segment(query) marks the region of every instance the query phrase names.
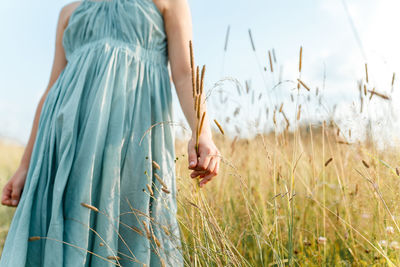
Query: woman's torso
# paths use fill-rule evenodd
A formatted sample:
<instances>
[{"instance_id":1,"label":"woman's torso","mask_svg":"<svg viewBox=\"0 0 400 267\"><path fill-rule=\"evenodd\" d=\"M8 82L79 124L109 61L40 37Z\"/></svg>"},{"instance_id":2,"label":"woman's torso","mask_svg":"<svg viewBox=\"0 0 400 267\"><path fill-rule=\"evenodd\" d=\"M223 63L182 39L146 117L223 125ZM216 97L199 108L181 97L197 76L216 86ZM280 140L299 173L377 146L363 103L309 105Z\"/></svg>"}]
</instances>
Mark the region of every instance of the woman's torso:
<instances>
[{"instance_id":1,"label":"woman's torso","mask_svg":"<svg viewBox=\"0 0 400 267\"><path fill-rule=\"evenodd\" d=\"M167 61L167 40L164 28L164 23L162 15L157 6L152 0L84 0L77 6L69 17L68 24L64 32L63 43L67 60L69 61L74 57L78 56L88 49L104 48L117 46L124 49L129 53L135 54L138 59L165 65Z\"/></svg>"}]
</instances>

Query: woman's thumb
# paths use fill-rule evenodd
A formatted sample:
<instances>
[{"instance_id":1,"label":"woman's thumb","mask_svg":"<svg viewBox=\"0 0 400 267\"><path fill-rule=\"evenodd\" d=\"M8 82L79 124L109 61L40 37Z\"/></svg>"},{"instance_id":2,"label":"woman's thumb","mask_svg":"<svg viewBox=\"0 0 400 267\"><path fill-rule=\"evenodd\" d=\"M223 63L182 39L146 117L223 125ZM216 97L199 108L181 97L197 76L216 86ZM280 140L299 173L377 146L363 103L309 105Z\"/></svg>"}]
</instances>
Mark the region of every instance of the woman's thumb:
<instances>
[{"instance_id":1,"label":"woman's thumb","mask_svg":"<svg viewBox=\"0 0 400 267\"><path fill-rule=\"evenodd\" d=\"M189 164L189 168L192 168L196 166L197 164L197 154L195 149L194 146L190 146L189 148L188 155Z\"/></svg>"}]
</instances>

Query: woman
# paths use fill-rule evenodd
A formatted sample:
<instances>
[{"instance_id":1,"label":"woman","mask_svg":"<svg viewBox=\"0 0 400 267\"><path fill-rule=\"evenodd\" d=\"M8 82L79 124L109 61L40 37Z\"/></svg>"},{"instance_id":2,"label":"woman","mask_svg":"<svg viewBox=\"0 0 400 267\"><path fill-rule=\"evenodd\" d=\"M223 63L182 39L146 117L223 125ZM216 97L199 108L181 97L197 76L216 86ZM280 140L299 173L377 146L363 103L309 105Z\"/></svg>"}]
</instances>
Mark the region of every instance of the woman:
<instances>
[{"instance_id":1,"label":"woman","mask_svg":"<svg viewBox=\"0 0 400 267\"><path fill-rule=\"evenodd\" d=\"M180 242L176 213L174 154L174 131L168 122L172 121L171 89L167 65L169 60L173 79L181 106L194 134L196 129L196 117L193 107L190 61L188 44L192 34L189 8L186 0L85 0L67 5L61 11L57 27L55 56L49 84L38 105L30 137L19 168L3 189L2 204L17 207L5 244L0 266L110 266L117 264L124 266L181 266L183 261L179 248ZM194 135L188 143L188 158L192 178L200 177L200 186L206 185L217 173L219 166L219 152L212 139L209 123L206 115L197 154Z\"/></svg>"}]
</instances>

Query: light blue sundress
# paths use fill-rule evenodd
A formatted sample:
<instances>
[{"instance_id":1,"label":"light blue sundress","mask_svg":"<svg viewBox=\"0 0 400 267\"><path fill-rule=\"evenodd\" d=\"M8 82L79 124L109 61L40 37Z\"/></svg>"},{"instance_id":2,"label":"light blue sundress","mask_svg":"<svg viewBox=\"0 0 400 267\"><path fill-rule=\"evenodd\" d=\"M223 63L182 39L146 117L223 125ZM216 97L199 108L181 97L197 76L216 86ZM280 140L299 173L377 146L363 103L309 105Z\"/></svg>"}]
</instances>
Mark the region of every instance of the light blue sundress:
<instances>
[{"instance_id":1,"label":"light blue sundress","mask_svg":"<svg viewBox=\"0 0 400 267\"><path fill-rule=\"evenodd\" d=\"M11 223L0 262L0 267L115 266L183 266L183 260L180 250L180 235L176 216L175 155L173 126L167 122L173 121L171 86L168 68L167 41L162 14L151 0L84 0L73 12L64 33L63 42L68 63L50 90L42 108L37 135L22 196Z\"/></svg>"}]
</instances>

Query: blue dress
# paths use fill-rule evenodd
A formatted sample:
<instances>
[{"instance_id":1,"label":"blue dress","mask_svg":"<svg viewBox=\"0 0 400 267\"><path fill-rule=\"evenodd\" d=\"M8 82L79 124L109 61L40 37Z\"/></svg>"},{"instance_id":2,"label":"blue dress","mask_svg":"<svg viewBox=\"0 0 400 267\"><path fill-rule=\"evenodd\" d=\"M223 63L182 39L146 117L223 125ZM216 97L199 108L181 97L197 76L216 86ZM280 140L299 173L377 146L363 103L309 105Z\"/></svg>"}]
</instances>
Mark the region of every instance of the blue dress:
<instances>
[{"instance_id":1,"label":"blue dress","mask_svg":"<svg viewBox=\"0 0 400 267\"><path fill-rule=\"evenodd\" d=\"M177 207L176 202L174 133L172 125L167 122L173 121L171 87L168 68L167 41L162 15L151 0L84 0L73 12L64 33L63 42L68 63L50 90L42 108L37 135L23 192L9 229L0 263L0 267L111 266L183 266L183 261L180 248L180 235L176 215Z\"/></svg>"}]
</instances>

